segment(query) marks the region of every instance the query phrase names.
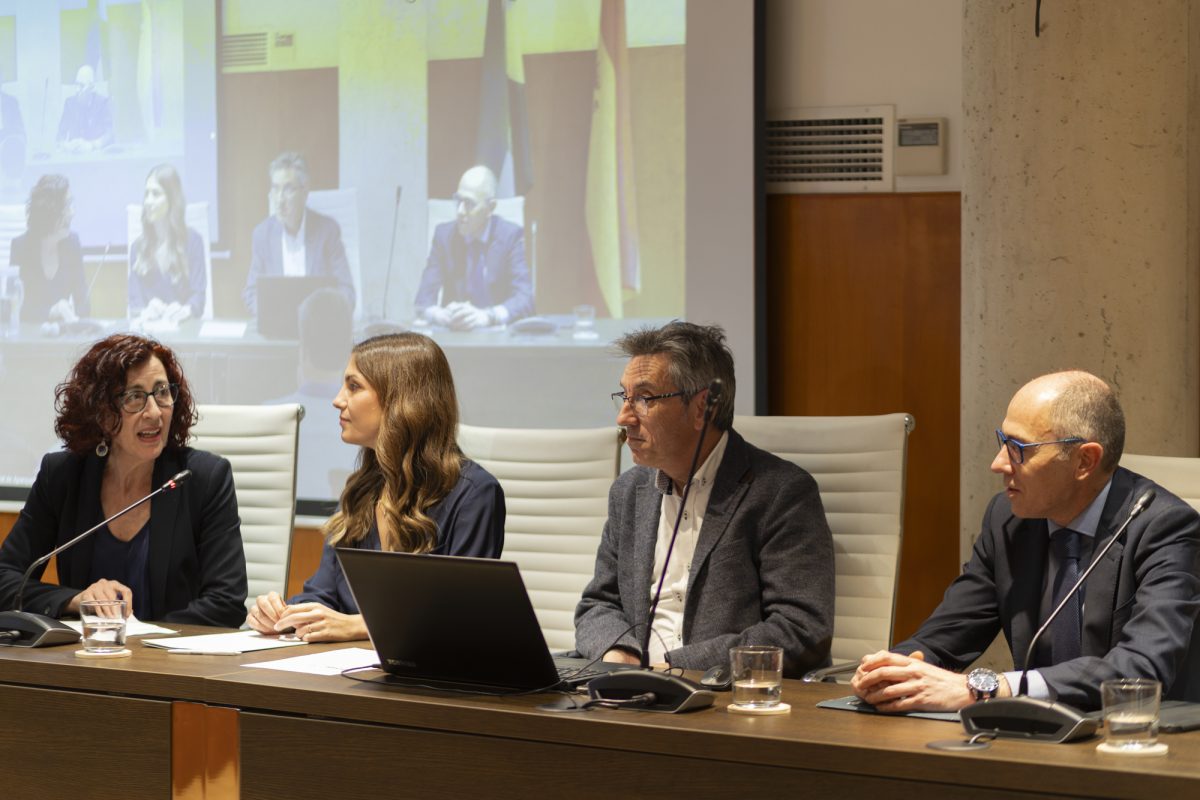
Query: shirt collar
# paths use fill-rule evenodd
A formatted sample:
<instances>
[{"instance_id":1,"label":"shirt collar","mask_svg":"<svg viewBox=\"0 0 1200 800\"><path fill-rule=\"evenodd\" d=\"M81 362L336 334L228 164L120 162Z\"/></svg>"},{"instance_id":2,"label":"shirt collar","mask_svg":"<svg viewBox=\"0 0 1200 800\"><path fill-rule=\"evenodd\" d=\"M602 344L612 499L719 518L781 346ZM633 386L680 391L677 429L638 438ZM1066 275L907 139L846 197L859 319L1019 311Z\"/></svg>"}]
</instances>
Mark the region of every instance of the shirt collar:
<instances>
[{"instance_id":1,"label":"shirt collar","mask_svg":"<svg viewBox=\"0 0 1200 800\"><path fill-rule=\"evenodd\" d=\"M728 434L726 430L722 435L717 444L701 466L697 470L693 478L693 482L699 481L704 485L713 479L721 463L728 439ZM673 486L670 477L660 469L655 473L655 485L659 492L665 495L673 494Z\"/></svg>"},{"instance_id":2,"label":"shirt collar","mask_svg":"<svg viewBox=\"0 0 1200 800\"><path fill-rule=\"evenodd\" d=\"M1108 481L1091 503L1076 517L1066 526L1061 526L1048 519L1047 520L1050 535L1064 527L1086 536L1094 539L1111 486L1112 478L1110 477Z\"/></svg>"},{"instance_id":3,"label":"shirt collar","mask_svg":"<svg viewBox=\"0 0 1200 800\"><path fill-rule=\"evenodd\" d=\"M299 243L303 243L305 239L307 212L306 207L301 218L300 224L294 237L289 233L285 225L281 225L283 237L292 242Z\"/></svg>"}]
</instances>

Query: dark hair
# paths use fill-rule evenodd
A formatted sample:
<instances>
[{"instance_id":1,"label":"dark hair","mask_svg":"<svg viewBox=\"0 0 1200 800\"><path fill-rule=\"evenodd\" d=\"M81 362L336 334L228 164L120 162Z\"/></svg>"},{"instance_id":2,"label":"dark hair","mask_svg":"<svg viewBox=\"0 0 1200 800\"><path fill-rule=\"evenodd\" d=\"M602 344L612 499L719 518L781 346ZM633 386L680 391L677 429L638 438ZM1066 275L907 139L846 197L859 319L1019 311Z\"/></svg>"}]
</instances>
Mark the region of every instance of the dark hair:
<instances>
[{"instance_id":1,"label":"dark hair","mask_svg":"<svg viewBox=\"0 0 1200 800\"><path fill-rule=\"evenodd\" d=\"M353 347L356 368L376 394L383 412L375 449L362 447L357 468L349 477L341 496L339 511L328 520L324 529L329 544L351 544L365 538L379 511L389 521L389 535L380 537L383 550L424 553L437 547L437 525L425 512L445 498L459 481L463 458L457 444L458 406L451 370L443 351L433 339L413 332L372 337Z\"/></svg>"},{"instance_id":2,"label":"dark hair","mask_svg":"<svg viewBox=\"0 0 1200 800\"><path fill-rule=\"evenodd\" d=\"M69 183L66 177L58 174L47 174L41 176L30 192L26 205L27 229L35 238L45 237L54 231L61 222L66 209L69 190Z\"/></svg>"},{"instance_id":3,"label":"dark hair","mask_svg":"<svg viewBox=\"0 0 1200 800\"><path fill-rule=\"evenodd\" d=\"M685 393L685 401L707 388L714 379L721 379L724 391L716 404L713 423L718 430L725 431L732 427L734 402L736 386L732 353L726 343L724 330L718 325L701 325L675 320L660 328L647 327L628 333L615 342L615 346L625 355L631 358L664 354L669 358L667 374L676 389Z\"/></svg>"},{"instance_id":4,"label":"dark hair","mask_svg":"<svg viewBox=\"0 0 1200 800\"><path fill-rule=\"evenodd\" d=\"M144 276L154 269L160 269L175 285L186 281L190 267L187 252L186 201L180 176L173 166L164 163L154 166L147 176L147 184L152 177L162 188L167 200L167 219L166 234L167 254L165 263L158 263L158 244L156 227L147 221L144 208L142 214L142 233L133 268L138 275Z\"/></svg>"},{"instance_id":5,"label":"dark hair","mask_svg":"<svg viewBox=\"0 0 1200 800\"><path fill-rule=\"evenodd\" d=\"M187 381L175 354L166 346L154 340L131 334L115 334L93 344L74 366L64 382L60 383L55 390L56 432L68 450L81 454L87 453L102 441L108 441L120 428L123 416L115 398L125 389L125 382L129 371L146 363L154 355L163 365L170 382L179 386L167 438L167 447L179 448L185 446L196 417L194 401Z\"/></svg>"}]
</instances>

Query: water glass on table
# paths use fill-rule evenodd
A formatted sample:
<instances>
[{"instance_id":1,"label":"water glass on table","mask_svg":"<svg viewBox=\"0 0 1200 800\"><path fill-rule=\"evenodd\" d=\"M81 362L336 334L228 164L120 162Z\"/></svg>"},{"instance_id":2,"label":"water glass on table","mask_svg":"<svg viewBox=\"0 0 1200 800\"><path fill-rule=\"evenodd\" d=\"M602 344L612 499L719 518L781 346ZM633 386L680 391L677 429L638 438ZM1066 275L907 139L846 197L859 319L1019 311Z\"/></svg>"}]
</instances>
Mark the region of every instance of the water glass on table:
<instances>
[{"instance_id":1,"label":"water glass on table","mask_svg":"<svg viewBox=\"0 0 1200 800\"><path fill-rule=\"evenodd\" d=\"M1137 755L1166 753L1166 746L1157 742L1161 693L1161 683L1155 680L1142 678L1104 680L1101 685L1105 734L1105 741L1099 748L1104 752Z\"/></svg>"},{"instance_id":2,"label":"water glass on table","mask_svg":"<svg viewBox=\"0 0 1200 800\"><path fill-rule=\"evenodd\" d=\"M780 646L735 646L730 652L732 679L732 704L745 709L768 709L779 705L781 701L783 655Z\"/></svg>"},{"instance_id":3,"label":"water glass on table","mask_svg":"<svg viewBox=\"0 0 1200 800\"><path fill-rule=\"evenodd\" d=\"M80 617L82 622L83 642L84 650L88 653L99 654L120 652L125 649L126 635L126 602L122 600L85 600L80 603Z\"/></svg>"}]
</instances>

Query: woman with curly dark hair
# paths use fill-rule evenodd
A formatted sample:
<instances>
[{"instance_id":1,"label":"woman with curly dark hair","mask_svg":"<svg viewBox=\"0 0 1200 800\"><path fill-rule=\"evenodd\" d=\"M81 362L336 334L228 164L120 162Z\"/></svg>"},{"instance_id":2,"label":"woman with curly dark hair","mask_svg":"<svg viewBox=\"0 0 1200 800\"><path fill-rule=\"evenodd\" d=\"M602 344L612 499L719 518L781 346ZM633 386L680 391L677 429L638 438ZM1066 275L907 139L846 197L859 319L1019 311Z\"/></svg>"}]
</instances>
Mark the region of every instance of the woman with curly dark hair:
<instances>
[{"instance_id":1,"label":"woman with curly dark hair","mask_svg":"<svg viewBox=\"0 0 1200 800\"><path fill-rule=\"evenodd\" d=\"M414 332L371 337L354 347L334 406L338 409L342 441L361 447L357 469L350 476L341 495L340 509L324 525L325 544L319 568L299 594L285 603L277 593L259 596L246 618L247 625L263 633L277 633L292 627L305 642L367 639L367 632L336 557L335 547L497 558L503 549L505 510L503 491L493 475L463 456L457 445L458 407L452 375L444 353L432 339Z\"/></svg>"},{"instance_id":2,"label":"woman with curly dark hair","mask_svg":"<svg viewBox=\"0 0 1200 800\"><path fill-rule=\"evenodd\" d=\"M53 617L76 614L83 599L123 599L137 618L234 627L244 619L247 576L231 467L224 458L185 446L197 416L192 395L175 353L157 341L121 333L95 343L56 389L56 429L65 449L45 456L21 515L0 550L0 607L10 608L24 570L39 557L143 497L185 468L193 474L187 483L136 508L57 557L59 585L39 582L43 570L36 570L24 592L23 609Z\"/></svg>"},{"instance_id":3,"label":"woman with curly dark hair","mask_svg":"<svg viewBox=\"0 0 1200 800\"><path fill-rule=\"evenodd\" d=\"M129 310L134 315L139 315L157 299L160 309L174 305L187 311L174 319L201 318L206 304L207 279L203 239L198 232L187 227L185 220L186 203L181 179L175 168L168 164L160 164L151 169L145 184L142 213L142 233L129 248L130 269L128 291Z\"/></svg>"},{"instance_id":4,"label":"woman with curly dark hair","mask_svg":"<svg viewBox=\"0 0 1200 800\"><path fill-rule=\"evenodd\" d=\"M64 310L59 312L60 318L87 317L91 310L85 281L80 240L71 230L72 204L68 180L63 175L49 174L41 177L31 190L26 206L27 227L25 233L12 239L10 262L19 266L25 294L22 311L23 321L38 323L48 321L51 308L69 302L74 307L70 315Z\"/></svg>"}]
</instances>

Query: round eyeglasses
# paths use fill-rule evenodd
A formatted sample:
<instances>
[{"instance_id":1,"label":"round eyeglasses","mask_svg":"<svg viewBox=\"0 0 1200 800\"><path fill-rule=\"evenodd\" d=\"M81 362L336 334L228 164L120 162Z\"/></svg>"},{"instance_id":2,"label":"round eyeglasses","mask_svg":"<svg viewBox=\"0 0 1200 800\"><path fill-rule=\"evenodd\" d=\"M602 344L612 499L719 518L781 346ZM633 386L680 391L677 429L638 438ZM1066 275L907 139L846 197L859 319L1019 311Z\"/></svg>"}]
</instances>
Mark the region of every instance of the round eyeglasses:
<instances>
[{"instance_id":1,"label":"round eyeglasses","mask_svg":"<svg viewBox=\"0 0 1200 800\"><path fill-rule=\"evenodd\" d=\"M139 389L130 390L118 395L116 399L117 403L125 413L139 413L145 409L151 396L159 408L169 408L174 404L178 396L179 384L159 384L149 392Z\"/></svg>"}]
</instances>

